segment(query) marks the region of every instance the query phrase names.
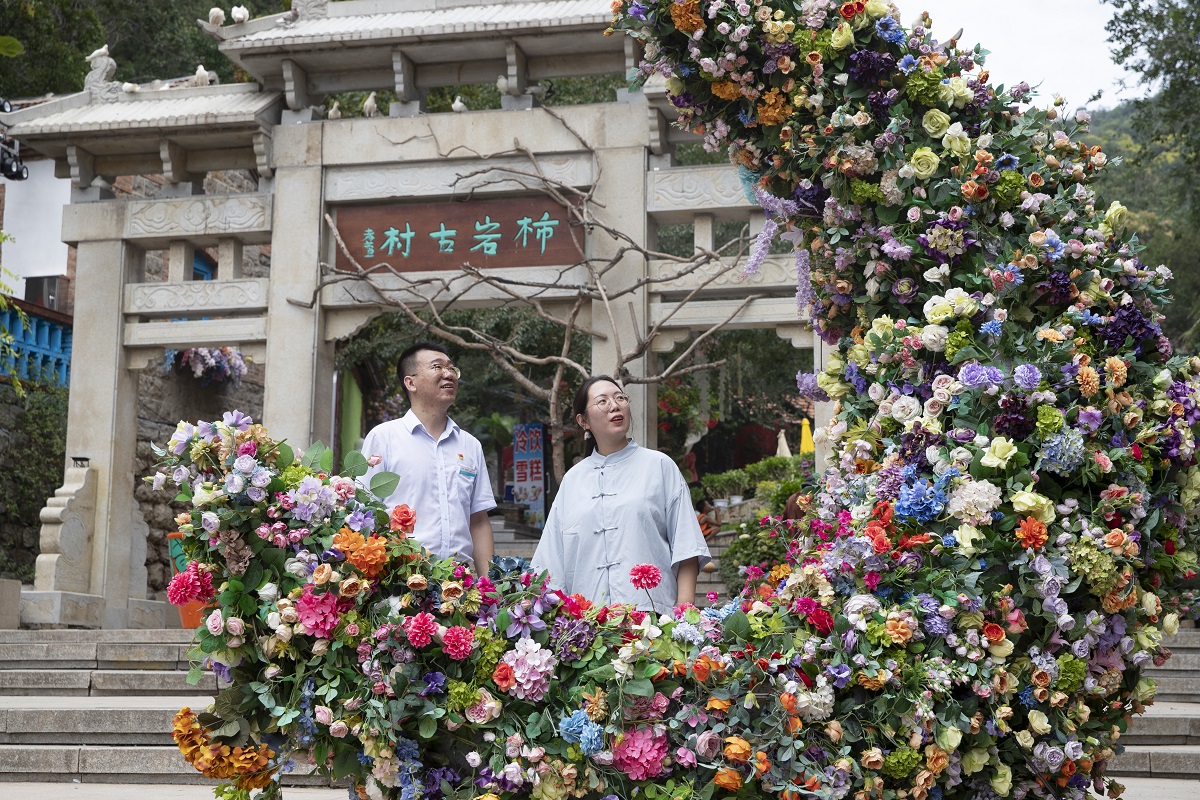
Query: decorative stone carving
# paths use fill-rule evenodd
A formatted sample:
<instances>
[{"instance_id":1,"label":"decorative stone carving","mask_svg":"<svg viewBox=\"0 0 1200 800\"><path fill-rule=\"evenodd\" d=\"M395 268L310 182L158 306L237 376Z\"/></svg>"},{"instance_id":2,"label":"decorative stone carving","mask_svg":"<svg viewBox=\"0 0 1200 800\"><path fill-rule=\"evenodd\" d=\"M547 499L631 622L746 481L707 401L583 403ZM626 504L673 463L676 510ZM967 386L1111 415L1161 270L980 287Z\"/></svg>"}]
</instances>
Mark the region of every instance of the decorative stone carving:
<instances>
[{"instance_id":1,"label":"decorative stone carving","mask_svg":"<svg viewBox=\"0 0 1200 800\"><path fill-rule=\"evenodd\" d=\"M96 628L101 627L104 607L104 600L103 596L71 592L29 590L22 590L20 613L21 624L25 626L38 626L45 625Z\"/></svg>"},{"instance_id":2,"label":"decorative stone carving","mask_svg":"<svg viewBox=\"0 0 1200 800\"><path fill-rule=\"evenodd\" d=\"M126 286L125 308L126 314L155 315L191 311L208 314L226 311L236 311L265 310L267 306L268 279L243 279L226 281L187 281L179 283L149 283Z\"/></svg>"},{"instance_id":3,"label":"decorative stone carving","mask_svg":"<svg viewBox=\"0 0 1200 800\"><path fill-rule=\"evenodd\" d=\"M174 348L236 346L248 342L266 341L267 336L267 319L265 315L257 317L236 317L217 320L183 320L179 321L127 322L124 327L124 345L131 348L162 347Z\"/></svg>"},{"instance_id":4,"label":"decorative stone carving","mask_svg":"<svg viewBox=\"0 0 1200 800\"><path fill-rule=\"evenodd\" d=\"M90 72L85 76L84 87L91 95L93 102L114 102L118 97L120 90L119 84L112 80L117 70L117 64L109 55L107 44L91 54L86 59L91 65Z\"/></svg>"},{"instance_id":5,"label":"decorative stone carving","mask_svg":"<svg viewBox=\"0 0 1200 800\"><path fill-rule=\"evenodd\" d=\"M461 195L472 189L479 195L537 188L541 185L533 167L525 158L506 158L444 164L427 163L418 165L383 165L368 167L332 168L328 170L326 194L328 202L340 202L457 195ZM547 178L572 186L589 186L593 180L592 158L587 153L539 156L539 164Z\"/></svg>"},{"instance_id":6,"label":"decorative stone carving","mask_svg":"<svg viewBox=\"0 0 1200 800\"><path fill-rule=\"evenodd\" d=\"M703 285L709 289L733 288L774 290L794 288L796 281L794 260L790 255L768 256L757 272L746 276L741 269L744 261L736 264L731 260L713 261L680 278L650 285L651 292L677 291L689 291ZM649 275L662 280L680 271L684 265L674 262L657 260L650 263Z\"/></svg>"},{"instance_id":7,"label":"decorative stone carving","mask_svg":"<svg viewBox=\"0 0 1200 800\"><path fill-rule=\"evenodd\" d=\"M271 228L272 195L263 194L220 197L188 198L129 202L126 229L126 239L166 238L176 239L207 235L218 236L244 235L269 232Z\"/></svg>"},{"instance_id":8,"label":"decorative stone carving","mask_svg":"<svg viewBox=\"0 0 1200 800\"><path fill-rule=\"evenodd\" d=\"M329 0L292 0L291 9L299 13L299 18L322 18L328 16L328 10Z\"/></svg>"},{"instance_id":9,"label":"decorative stone carving","mask_svg":"<svg viewBox=\"0 0 1200 800\"><path fill-rule=\"evenodd\" d=\"M754 207L746 198L736 171L732 166L712 166L684 167L654 172L648 175L647 198L647 209L650 213L677 212L693 213L698 210L723 208L750 209Z\"/></svg>"},{"instance_id":10,"label":"decorative stone carving","mask_svg":"<svg viewBox=\"0 0 1200 800\"><path fill-rule=\"evenodd\" d=\"M66 470L64 483L41 511L40 553L36 561L35 588L43 591L88 592L90 588L90 570L96 494L96 470L90 467L71 467Z\"/></svg>"}]
</instances>

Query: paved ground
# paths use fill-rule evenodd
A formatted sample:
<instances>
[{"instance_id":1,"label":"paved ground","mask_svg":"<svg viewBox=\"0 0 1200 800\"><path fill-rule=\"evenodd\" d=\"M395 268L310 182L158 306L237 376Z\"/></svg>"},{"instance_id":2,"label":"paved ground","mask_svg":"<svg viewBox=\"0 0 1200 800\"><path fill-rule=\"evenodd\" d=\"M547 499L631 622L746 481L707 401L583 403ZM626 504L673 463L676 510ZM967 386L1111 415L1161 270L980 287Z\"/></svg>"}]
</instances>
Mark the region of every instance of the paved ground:
<instances>
[{"instance_id":1,"label":"paved ground","mask_svg":"<svg viewBox=\"0 0 1200 800\"><path fill-rule=\"evenodd\" d=\"M86 784L48 783L0 783L0 795L9 798L33 797L39 800L140 800L213 800L212 789L206 786L128 785L93 783ZM1186 781L1129 778L1122 781L1127 787L1124 800L1195 800L1200 793L1200 780ZM285 800L346 800L346 790L334 789L290 788L284 791Z\"/></svg>"}]
</instances>

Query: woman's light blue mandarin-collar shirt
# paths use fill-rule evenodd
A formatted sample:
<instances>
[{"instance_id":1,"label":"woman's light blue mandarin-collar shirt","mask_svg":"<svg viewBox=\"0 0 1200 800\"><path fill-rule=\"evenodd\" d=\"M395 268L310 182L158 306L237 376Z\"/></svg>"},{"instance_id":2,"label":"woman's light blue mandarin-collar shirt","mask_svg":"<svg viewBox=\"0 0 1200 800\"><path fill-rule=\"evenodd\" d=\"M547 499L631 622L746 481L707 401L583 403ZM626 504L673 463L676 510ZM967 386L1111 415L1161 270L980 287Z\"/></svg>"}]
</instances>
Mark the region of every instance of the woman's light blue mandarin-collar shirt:
<instances>
[{"instance_id":1,"label":"woman's light blue mandarin-collar shirt","mask_svg":"<svg viewBox=\"0 0 1200 800\"><path fill-rule=\"evenodd\" d=\"M664 576L658 587L650 592L656 610L662 612L674 607L677 597L677 574L679 563L698 556L701 567L711 559L691 503L690 491L677 465L667 455L641 447L631 440L625 448L606 457L594 452L574 466L565 476L549 514L533 560L534 571L549 571L551 586L582 595L596 603L630 603L649 611L650 604L645 590L635 589L630 580L629 569L640 562L658 565Z\"/></svg>"}]
</instances>

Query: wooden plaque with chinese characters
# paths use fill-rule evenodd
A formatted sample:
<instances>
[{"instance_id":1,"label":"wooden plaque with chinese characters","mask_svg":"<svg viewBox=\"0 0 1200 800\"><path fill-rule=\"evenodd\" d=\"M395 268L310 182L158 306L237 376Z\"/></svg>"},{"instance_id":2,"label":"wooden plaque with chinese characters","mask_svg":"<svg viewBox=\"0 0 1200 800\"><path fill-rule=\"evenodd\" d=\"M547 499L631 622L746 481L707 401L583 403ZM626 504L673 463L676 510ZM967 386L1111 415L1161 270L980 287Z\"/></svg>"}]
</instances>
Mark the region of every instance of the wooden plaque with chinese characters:
<instances>
[{"instance_id":1,"label":"wooden plaque with chinese characters","mask_svg":"<svg viewBox=\"0 0 1200 800\"><path fill-rule=\"evenodd\" d=\"M336 218L337 228L354 259L365 269L386 263L400 273L460 269L465 262L479 268L566 266L577 264L583 257L572 234L582 240L582 231L571 229L569 212L565 207L546 197L523 197L500 200L429 203L411 203L338 208ZM339 269L352 270L351 264L339 247L335 263Z\"/></svg>"}]
</instances>

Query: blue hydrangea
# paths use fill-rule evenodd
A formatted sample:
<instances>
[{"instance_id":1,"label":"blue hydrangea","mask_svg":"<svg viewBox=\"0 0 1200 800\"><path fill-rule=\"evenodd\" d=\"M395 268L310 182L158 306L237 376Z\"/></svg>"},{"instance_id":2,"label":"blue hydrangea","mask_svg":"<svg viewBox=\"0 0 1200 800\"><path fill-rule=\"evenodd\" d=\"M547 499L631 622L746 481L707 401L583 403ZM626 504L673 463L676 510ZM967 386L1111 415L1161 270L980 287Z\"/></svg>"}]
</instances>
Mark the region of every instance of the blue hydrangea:
<instances>
[{"instance_id":1,"label":"blue hydrangea","mask_svg":"<svg viewBox=\"0 0 1200 800\"><path fill-rule=\"evenodd\" d=\"M581 750L585 756L591 756L601 752L604 748L604 739L602 726L589 720L585 725L581 733L579 742Z\"/></svg>"},{"instance_id":2,"label":"blue hydrangea","mask_svg":"<svg viewBox=\"0 0 1200 800\"><path fill-rule=\"evenodd\" d=\"M678 622L674 627L672 633L673 638L680 641L685 641L695 645L701 645L704 641L704 634L696 625L686 622Z\"/></svg>"},{"instance_id":3,"label":"blue hydrangea","mask_svg":"<svg viewBox=\"0 0 1200 800\"><path fill-rule=\"evenodd\" d=\"M992 336L1000 336L1001 334L1003 322L997 320L992 320L983 324L980 328L981 333Z\"/></svg>"},{"instance_id":4,"label":"blue hydrangea","mask_svg":"<svg viewBox=\"0 0 1200 800\"><path fill-rule=\"evenodd\" d=\"M568 717L562 719L559 724L559 733L562 740L568 743L576 743L580 742L585 726L590 722L584 710L578 709Z\"/></svg>"},{"instance_id":5,"label":"blue hydrangea","mask_svg":"<svg viewBox=\"0 0 1200 800\"><path fill-rule=\"evenodd\" d=\"M915 520L920 525L934 520L944 510L947 500L946 494L941 486L921 482L911 486L901 487L899 499L895 505L895 513L898 517Z\"/></svg>"},{"instance_id":6,"label":"blue hydrangea","mask_svg":"<svg viewBox=\"0 0 1200 800\"><path fill-rule=\"evenodd\" d=\"M1074 428L1068 428L1046 439L1038 453L1042 468L1062 476L1069 476L1081 467L1085 458L1086 451L1082 434Z\"/></svg>"}]
</instances>

